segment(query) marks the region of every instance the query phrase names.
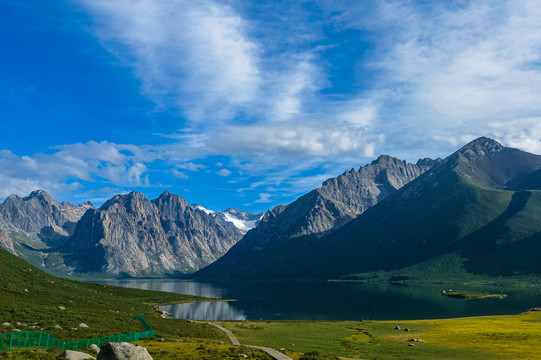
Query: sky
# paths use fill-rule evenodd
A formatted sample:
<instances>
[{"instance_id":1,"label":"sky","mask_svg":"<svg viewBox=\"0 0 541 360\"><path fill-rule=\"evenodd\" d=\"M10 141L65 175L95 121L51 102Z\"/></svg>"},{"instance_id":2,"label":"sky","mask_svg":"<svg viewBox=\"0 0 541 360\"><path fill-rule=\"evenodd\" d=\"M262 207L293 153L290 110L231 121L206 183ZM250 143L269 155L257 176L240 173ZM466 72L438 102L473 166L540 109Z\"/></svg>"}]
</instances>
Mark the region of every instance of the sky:
<instances>
[{"instance_id":1,"label":"sky","mask_svg":"<svg viewBox=\"0 0 541 360\"><path fill-rule=\"evenodd\" d=\"M488 136L506 145L541 155L541 0L415 1L368 0L364 1L132 0L0 0L0 201L11 194L23 196L42 188L58 200L79 203L90 200L97 206L116 194L137 190L153 199L165 190L217 211L231 207L255 213L289 202L320 185L323 180L361 166L385 153L411 162L427 157L445 157L475 137Z\"/></svg>"}]
</instances>

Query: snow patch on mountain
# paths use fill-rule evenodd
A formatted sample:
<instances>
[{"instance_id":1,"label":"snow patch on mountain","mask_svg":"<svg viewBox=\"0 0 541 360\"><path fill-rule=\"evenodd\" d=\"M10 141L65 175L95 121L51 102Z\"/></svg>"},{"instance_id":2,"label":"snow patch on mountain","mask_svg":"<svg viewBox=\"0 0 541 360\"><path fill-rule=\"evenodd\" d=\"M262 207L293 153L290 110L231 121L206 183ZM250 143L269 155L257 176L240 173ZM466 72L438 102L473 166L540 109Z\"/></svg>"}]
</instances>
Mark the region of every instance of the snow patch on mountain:
<instances>
[{"instance_id":1,"label":"snow patch on mountain","mask_svg":"<svg viewBox=\"0 0 541 360\"><path fill-rule=\"evenodd\" d=\"M198 204L192 204L191 207L197 210L202 211L216 218L220 218L225 221L230 223L238 229L246 232L256 227L259 222L263 216L263 214L253 214L231 208L220 212L213 211L206 208Z\"/></svg>"},{"instance_id":2,"label":"snow patch on mountain","mask_svg":"<svg viewBox=\"0 0 541 360\"><path fill-rule=\"evenodd\" d=\"M237 228L241 230L248 231L256 227L257 224L261 218L261 217L251 220L242 219L234 216L233 214L226 212L221 212L224 216L226 221L233 223Z\"/></svg>"},{"instance_id":3,"label":"snow patch on mountain","mask_svg":"<svg viewBox=\"0 0 541 360\"><path fill-rule=\"evenodd\" d=\"M198 204L195 203L190 206L193 208L193 209L202 211L210 215L212 215L216 214L216 212L212 210L207 209L202 206Z\"/></svg>"}]
</instances>

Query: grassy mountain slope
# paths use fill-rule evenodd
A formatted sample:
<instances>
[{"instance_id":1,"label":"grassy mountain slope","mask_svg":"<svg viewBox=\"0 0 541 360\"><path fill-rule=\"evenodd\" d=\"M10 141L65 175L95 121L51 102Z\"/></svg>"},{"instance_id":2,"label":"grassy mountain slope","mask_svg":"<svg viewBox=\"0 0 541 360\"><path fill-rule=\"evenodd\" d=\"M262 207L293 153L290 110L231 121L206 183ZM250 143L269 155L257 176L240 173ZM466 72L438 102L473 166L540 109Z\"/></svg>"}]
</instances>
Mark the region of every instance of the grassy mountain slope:
<instances>
[{"instance_id":1,"label":"grassy mountain slope","mask_svg":"<svg viewBox=\"0 0 541 360\"><path fill-rule=\"evenodd\" d=\"M192 296L155 291L148 291L81 282L58 278L44 272L0 248L0 323L9 322L11 326L0 326L0 333L9 332L16 328L22 330L42 330L64 340L70 340L144 330L140 322L131 320L132 316L144 313L149 324L157 330L157 336L177 337L181 334L190 337L220 339L224 338L219 331L201 324L193 324L183 320L163 319L152 308L152 304L177 303L187 301L196 301L204 299ZM79 323L86 323L89 328L78 328ZM40 324L34 329L28 327L35 323ZM57 306L63 306L66 310L59 310ZM57 329L54 325L60 325L63 329Z\"/></svg>"},{"instance_id":2,"label":"grassy mountain slope","mask_svg":"<svg viewBox=\"0 0 541 360\"><path fill-rule=\"evenodd\" d=\"M540 180L541 157L505 147L490 139L480 138L465 146L433 168L344 226L322 238L308 236L293 238L257 249L250 258L244 258L223 271L223 277L260 278L338 278L354 274L382 271L394 272L427 263L425 268L440 269L439 278L451 277L458 272L491 276L541 275L541 264L536 261L541 253L541 201Z\"/></svg>"}]
</instances>

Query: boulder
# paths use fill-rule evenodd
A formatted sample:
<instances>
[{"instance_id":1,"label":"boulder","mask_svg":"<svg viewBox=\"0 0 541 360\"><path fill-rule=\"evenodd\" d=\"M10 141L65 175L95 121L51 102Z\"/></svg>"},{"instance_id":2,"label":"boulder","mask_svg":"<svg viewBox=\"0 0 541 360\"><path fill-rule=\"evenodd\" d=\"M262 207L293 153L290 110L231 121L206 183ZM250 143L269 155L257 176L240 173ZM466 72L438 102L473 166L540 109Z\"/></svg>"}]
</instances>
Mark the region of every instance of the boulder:
<instances>
[{"instance_id":1,"label":"boulder","mask_svg":"<svg viewBox=\"0 0 541 360\"><path fill-rule=\"evenodd\" d=\"M62 310L61 311L65 310L65 307L63 306L57 306L58 310Z\"/></svg>"},{"instance_id":2,"label":"boulder","mask_svg":"<svg viewBox=\"0 0 541 360\"><path fill-rule=\"evenodd\" d=\"M395 330L400 330L400 327L399 326L395 326Z\"/></svg>"},{"instance_id":3,"label":"boulder","mask_svg":"<svg viewBox=\"0 0 541 360\"><path fill-rule=\"evenodd\" d=\"M102 346L96 360L152 360L152 358L148 352L146 348L134 345L126 342L114 343L109 342Z\"/></svg>"},{"instance_id":4,"label":"boulder","mask_svg":"<svg viewBox=\"0 0 541 360\"><path fill-rule=\"evenodd\" d=\"M74 351L70 350L66 350L62 355L63 360L64 359L73 360L90 360L90 359L94 360L96 359L92 356L88 354L81 352Z\"/></svg>"},{"instance_id":5,"label":"boulder","mask_svg":"<svg viewBox=\"0 0 541 360\"><path fill-rule=\"evenodd\" d=\"M78 326L81 328L88 328L89 326L88 325L84 323L80 323Z\"/></svg>"},{"instance_id":6,"label":"boulder","mask_svg":"<svg viewBox=\"0 0 541 360\"><path fill-rule=\"evenodd\" d=\"M89 351L92 352L97 353L95 354L99 353L100 349L96 344L91 344L88 348Z\"/></svg>"},{"instance_id":7,"label":"boulder","mask_svg":"<svg viewBox=\"0 0 541 360\"><path fill-rule=\"evenodd\" d=\"M2 326L7 327L11 326L12 325L8 322L4 322L3 324L2 322Z\"/></svg>"},{"instance_id":8,"label":"boulder","mask_svg":"<svg viewBox=\"0 0 541 360\"><path fill-rule=\"evenodd\" d=\"M56 329L61 329L63 328L59 325L57 324L53 327Z\"/></svg>"}]
</instances>

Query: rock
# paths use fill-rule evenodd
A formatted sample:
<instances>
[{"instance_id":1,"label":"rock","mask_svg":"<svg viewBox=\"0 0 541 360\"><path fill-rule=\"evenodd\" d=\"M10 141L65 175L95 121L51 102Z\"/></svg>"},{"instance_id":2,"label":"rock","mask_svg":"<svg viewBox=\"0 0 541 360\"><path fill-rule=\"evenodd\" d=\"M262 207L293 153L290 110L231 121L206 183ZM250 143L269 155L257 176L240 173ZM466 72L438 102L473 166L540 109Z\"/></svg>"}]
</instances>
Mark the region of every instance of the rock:
<instances>
[{"instance_id":1,"label":"rock","mask_svg":"<svg viewBox=\"0 0 541 360\"><path fill-rule=\"evenodd\" d=\"M29 326L29 328L34 329L41 328L38 326L33 325Z\"/></svg>"},{"instance_id":2,"label":"rock","mask_svg":"<svg viewBox=\"0 0 541 360\"><path fill-rule=\"evenodd\" d=\"M395 330L400 330L401 328L399 326L395 326Z\"/></svg>"},{"instance_id":3,"label":"rock","mask_svg":"<svg viewBox=\"0 0 541 360\"><path fill-rule=\"evenodd\" d=\"M91 344L88 348L89 351L92 352L97 353L95 354L99 353L100 349L96 344Z\"/></svg>"},{"instance_id":4,"label":"rock","mask_svg":"<svg viewBox=\"0 0 541 360\"><path fill-rule=\"evenodd\" d=\"M57 324L53 327L56 329L61 329L63 328L59 325Z\"/></svg>"},{"instance_id":5,"label":"rock","mask_svg":"<svg viewBox=\"0 0 541 360\"><path fill-rule=\"evenodd\" d=\"M88 325L84 323L80 323L78 326L78 327L83 328L88 328L89 326Z\"/></svg>"},{"instance_id":6,"label":"rock","mask_svg":"<svg viewBox=\"0 0 541 360\"><path fill-rule=\"evenodd\" d=\"M10 195L0 206L0 226L8 232L12 231L21 232L27 235L31 240L59 245L74 229L72 225L76 223L86 210L92 206L88 204L77 206L64 202L61 204L57 202L48 194L42 190L38 190L31 193L28 197L22 198L16 195ZM0 246L4 242L0 238Z\"/></svg>"},{"instance_id":7,"label":"rock","mask_svg":"<svg viewBox=\"0 0 541 360\"><path fill-rule=\"evenodd\" d=\"M113 343L109 342L102 346L96 360L152 360L152 358L148 352L146 348L138 346L123 342L117 343Z\"/></svg>"},{"instance_id":8,"label":"rock","mask_svg":"<svg viewBox=\"0 0 541 360\"><path fill-rule=\"evenodd\" d=\"M223 223L202 211L193 209L183 197L165 192L156 199L150 200L140 193L132 192L128 194L118 195L107 201L98 209L89 209L79 222L69 242L69 255L64 258L66 265L75 267L77 272L104 272L110 274L125 274L134 275L144 272L160 273L183 272L193 272L209 264L227 252L246 233L227 222Z\"/></svg>"},{"instance_id":9,"label":"rock","mask_svg":"<svg viewBox=\"0 0 541 360\"><path fill-rule=\"evenodd\" d=\"M25 288L24 291L25 293L29 293L29 290Z\"/></svg>"},{"instance_id":10,"label":"rock","mask_svg":"<svg viewBox=\"0 0 541 360\"><path fill-rule=\"evenodd\" d=\"M13 329L12 332L19 332L22 330L17 329Z\"/></svg>"},{"instance_id":11,"label":"rock","mask_svg":"<svg viewBox=\"0 0 541 360\"><path fill-rule=\"evenodd\" d=\"M164 338L160 338L159 341L161 342L165 342L165 339Z\"/></svg>"},{"instance_id":12,"label":"rock","mask_svg":"<svg viewBox=\"0 0 541 360\"><path fill-rule=\"evenodd\" d=\"M2 322L2 326L7 327L11 326L12 325L8 322L4 322L3 324Z\"/></svg>"},{"instance_id":13,"label":"rock","mask_svg":"<svg viewBox=\"0 0 541 360\"><path fill-rule=\"evenodd\" d=\"M95 360L95 358L88 354L81 352L74 351L70 350L66 350L62 355L62 358L70 360L83 360L90 359Z\"/></svg>"},{"instance_id":14,"label":"rock","mask_svg":"<svg viewBox=\"0 0 541 360\"><path fill-rule=\"evenodd\" d=\"M410 346L412 347L415 346L415 345L411 343L407 345Z\"/></svg>"},{"instance_id":15,"label":"rock","mask_svg":"<svg viewBox=\"0 0 541 360\"><path fill-rule=\"evenodd\" d=\"M533 307L528 311L541 311L541 307Z\"/></svg>"},{"instance_id":16,"label":"rock","mask_svg":"<svg viewBox=\"0 0 541 360\"><path fill-rule=\"evenodd\" d=\"M240 354L237 356L242 357L246 359L249 357L245 354Z\"/></svg>"},{"instance_id":17,"label":"rock","mask_svg":"<svg viewBox=\"0 0 541 360\"><path fill-rule=\"evenodd\" d=\"M408 332L411 331L409 328L405 328L404 331Z\"/></svg>"},{"instance_id":18,"label":"rock","mask_svg":"<svg viewBox=\"0 0 541 360\"><path fill-rule=\"evenodd\" d=\"M65 307L63 306L58 306L57 309L63 311L65 310Z\"/></svg>"}]
</instances>

